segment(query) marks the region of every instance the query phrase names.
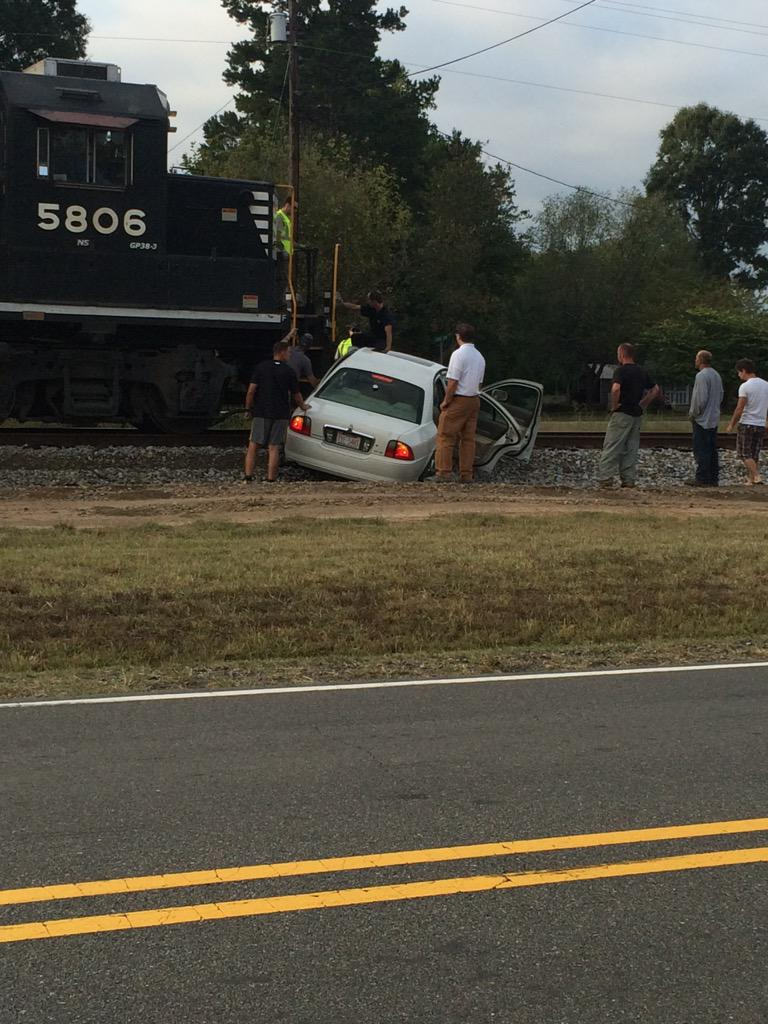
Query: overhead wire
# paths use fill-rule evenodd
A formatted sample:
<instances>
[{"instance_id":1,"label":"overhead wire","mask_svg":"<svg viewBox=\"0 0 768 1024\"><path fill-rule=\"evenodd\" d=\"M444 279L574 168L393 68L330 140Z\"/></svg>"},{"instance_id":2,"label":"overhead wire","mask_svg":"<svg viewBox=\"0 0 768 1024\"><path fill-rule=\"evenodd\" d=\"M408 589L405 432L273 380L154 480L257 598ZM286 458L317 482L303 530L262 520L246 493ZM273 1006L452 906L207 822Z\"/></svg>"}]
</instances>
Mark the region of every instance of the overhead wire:
<instances>
[{"instance_id":1,"label":"overhead wire","mask_svg":"<svg viewBox=\"0 0 768 1024\"><path fill-rule=\"evenodd\" d=\"M735 48L655 36L647 34L586 24L579 22L568 21L561 23L569 27L628 37L660 42L706 50L768 59L768 52L750 51ZM458 0L430 0L430 2L446 6L480 11L488 13L493 13L528 20L541 21L538 17L462 2ZM708 26L714 28L719 26Z\"/></svg>"},{"instance_id":2,"label":"overhead wire","mask_svg":"<svg viewBox=\"0 0 768 1024\"><path fill-rule=\"evenodd\" d=\"M453 59L428 67L422 71L409 73L409 77L418 74L424 74L447 67L498 48L520 39L548 26L556 23L585 8L593 5L597 0L587 0L576 7L556 17L544 21L535 27L493 44Z\"/></svg>"},{"instance_id":3,"label":"overhead wire","mask_svg":"<svg viewBox=\"0 0 768 1024\"><path fill-rule=\"evenodd\" d=\"M511 78L455 69L446 69L444 73L530 87L596 97L615 101L660 107L666 109L677 110L689 104L688 102L671 103L643 98L631 97L589 90ZM299 43L297 48L368 60L368 58L348 49L344 50L336 48L314 46L309 44ZM739 114L742 118L768 122L768 118L744 114ZM406 67L416 67L415 62L400 60L396 61Z\"/></svg>"},{"instance_id":4,"label":"overhead wire","mask_svg":"<svg viewBox=\"0 0 768 1024\"><path fill-rule=\"evenodd\" d=\"M208 117L194 129L168 149L169 154L198 132L211 118L215 117L222 112L237 98L233 95L216 111Z\"/></svg>"},{"instance_id":5,"label":"overhead wire","mask_svg":"<svg viewBox=\"0 0 768 1024\"><path fill-rule=\"evenodd\" d=\"M273 143L277 138L278 126L288 77L290 66L290 61L287 54L285 73L283 79L282 86L275 113L272 130L272 135Z\"/></svg>"},{"instance_id":6,"label":"overhead wire","mask_svg":"<svg viewBox=\"0 0 768 1024\"><path fill-rule=\"evenodd\" d=\"M488 158L537 177L573 190L632 209L633 204L611 195L597 192L593 190L567 182L491 153L482 147L478 150ZM437 128L438 134L450 141L453 136Z\"/></svg>"},{"instance_id":7,"label":"overhead wire","mask_svg":"<svg viewBox=\"0 0 768 1024\"><path fill-rule=\"evenodd\" d=\"M664 14L679 15L685 17L701 18L708 22L712 22L762 29L768 29L768 25L729 18L722 18L712 15L700 14L689 11L682 11L645 4L630 2L626 0L599 0L597 7L616 11L620 13L639 13L639 10L653 12L649 16L654 17Z\"/></svg>"}]
</instances>

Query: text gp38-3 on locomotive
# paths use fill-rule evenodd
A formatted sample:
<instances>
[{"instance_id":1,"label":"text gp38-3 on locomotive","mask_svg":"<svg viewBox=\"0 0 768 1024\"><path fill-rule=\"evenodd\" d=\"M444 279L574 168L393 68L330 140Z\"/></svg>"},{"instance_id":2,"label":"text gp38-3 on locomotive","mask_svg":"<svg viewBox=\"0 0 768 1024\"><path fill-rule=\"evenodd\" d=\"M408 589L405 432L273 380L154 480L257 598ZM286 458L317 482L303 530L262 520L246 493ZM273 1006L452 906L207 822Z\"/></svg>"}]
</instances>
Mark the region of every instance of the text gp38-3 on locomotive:
<instances>
[{"instance_id":1,"label":"text gp38-3 on locomotive","mask_svg":"<svg viewBox=\"0 0 768 1024\"><path fill-rule=\"evenodd\" d=\"M273 184L167 173L167 141L171 114L166 97L156 86L122 83L118 66L46 58L24 72L0 72L0 421L9 417L85 424L121 418L150 431L196 431L217 420L228 386L243 382L254 361L265 357L286 326L287 265L273 245L273 226L276 197ZM297 252L296 286L303 329L322 335L322 319L314 315L314 252Z\"/></svg>"}]
</instances>

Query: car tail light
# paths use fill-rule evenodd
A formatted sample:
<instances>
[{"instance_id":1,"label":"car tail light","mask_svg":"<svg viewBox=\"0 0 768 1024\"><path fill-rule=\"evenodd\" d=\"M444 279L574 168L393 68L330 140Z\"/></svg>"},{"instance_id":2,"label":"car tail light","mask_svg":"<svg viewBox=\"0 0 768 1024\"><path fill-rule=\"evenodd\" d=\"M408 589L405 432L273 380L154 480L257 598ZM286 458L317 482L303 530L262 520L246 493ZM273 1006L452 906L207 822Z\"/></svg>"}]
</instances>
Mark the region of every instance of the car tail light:
<instances>
[{"instance_id":1,"label":"car tail light","mask_svg":"<svg viewBox=\"0 0 768 1024\"><path fill-rule=\"evenodd\" d=\"M296 415L291 419L289 424L291 431L308 436L311 434L311 420L309 417L301 415Z\"/></svg>"},{"instance_id":2,"label":"car tail light","mask_svg":"<svg viewBox=\"0 0 768 1024\"><path fill-rule=\"evenodd\" d=\"M400 441L395 440L391 440L387 445L384 456L403 461L414 461L414 453L410 446Z\"/></svg>"}]
</instances>

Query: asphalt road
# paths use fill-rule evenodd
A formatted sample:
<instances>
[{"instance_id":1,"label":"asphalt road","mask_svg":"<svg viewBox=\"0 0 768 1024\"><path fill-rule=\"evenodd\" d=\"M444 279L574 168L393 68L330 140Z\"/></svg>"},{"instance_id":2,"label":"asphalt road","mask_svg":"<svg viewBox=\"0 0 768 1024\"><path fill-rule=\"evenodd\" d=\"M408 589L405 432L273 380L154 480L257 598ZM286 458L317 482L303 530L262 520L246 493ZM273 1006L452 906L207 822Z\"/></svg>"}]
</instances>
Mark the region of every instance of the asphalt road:
<instances>
[{"instance_id":1,"label":"asphalt road","mask_svg":"<svg viewBox=\"0 0 768 1024\"><path fill-rule=\"evenodd\" d=\"M0 709L0 1021L4 1024L236 1024L384 1024L388 1022L579 1024L630 1022L765 1024L768 1014L768 668L708 672L246 696L182 701ZM73 934L38 939L30 924L65 920ZM96 895L36 887L107 880ZM328 859L424 849L431 854L329 863ZM171 924L167 909L191 907L210 920ZM667 832L617 837L602 834L654 828ZM324 861L248 872L253 865ZM225 868L242 869L231 876L187 875ZM477 849L477 845L523 841L524 847ZM727 822L706 828L691 836L679 826ZM543 841L565 836L558 850Z\"/></svg>"}]
</instances>

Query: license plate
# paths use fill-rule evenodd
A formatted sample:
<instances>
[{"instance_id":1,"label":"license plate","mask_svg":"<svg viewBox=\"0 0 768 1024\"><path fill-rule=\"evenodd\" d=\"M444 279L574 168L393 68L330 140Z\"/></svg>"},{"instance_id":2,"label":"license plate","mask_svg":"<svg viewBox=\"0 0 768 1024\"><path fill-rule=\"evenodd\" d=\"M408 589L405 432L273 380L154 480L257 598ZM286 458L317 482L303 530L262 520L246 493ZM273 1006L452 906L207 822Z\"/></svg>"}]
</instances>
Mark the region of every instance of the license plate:
<instances>
[{"instance_id":1,"label":"license plate","mask_svg":"<svg viewBox=\"0 0 768 1024\"><path fill-rule=\"evenodd\" d=\"M336 432L335 443L344 447L355 450L360 450L362 441L360 437L352 434Z\"/></svg>"}]
</instances>

